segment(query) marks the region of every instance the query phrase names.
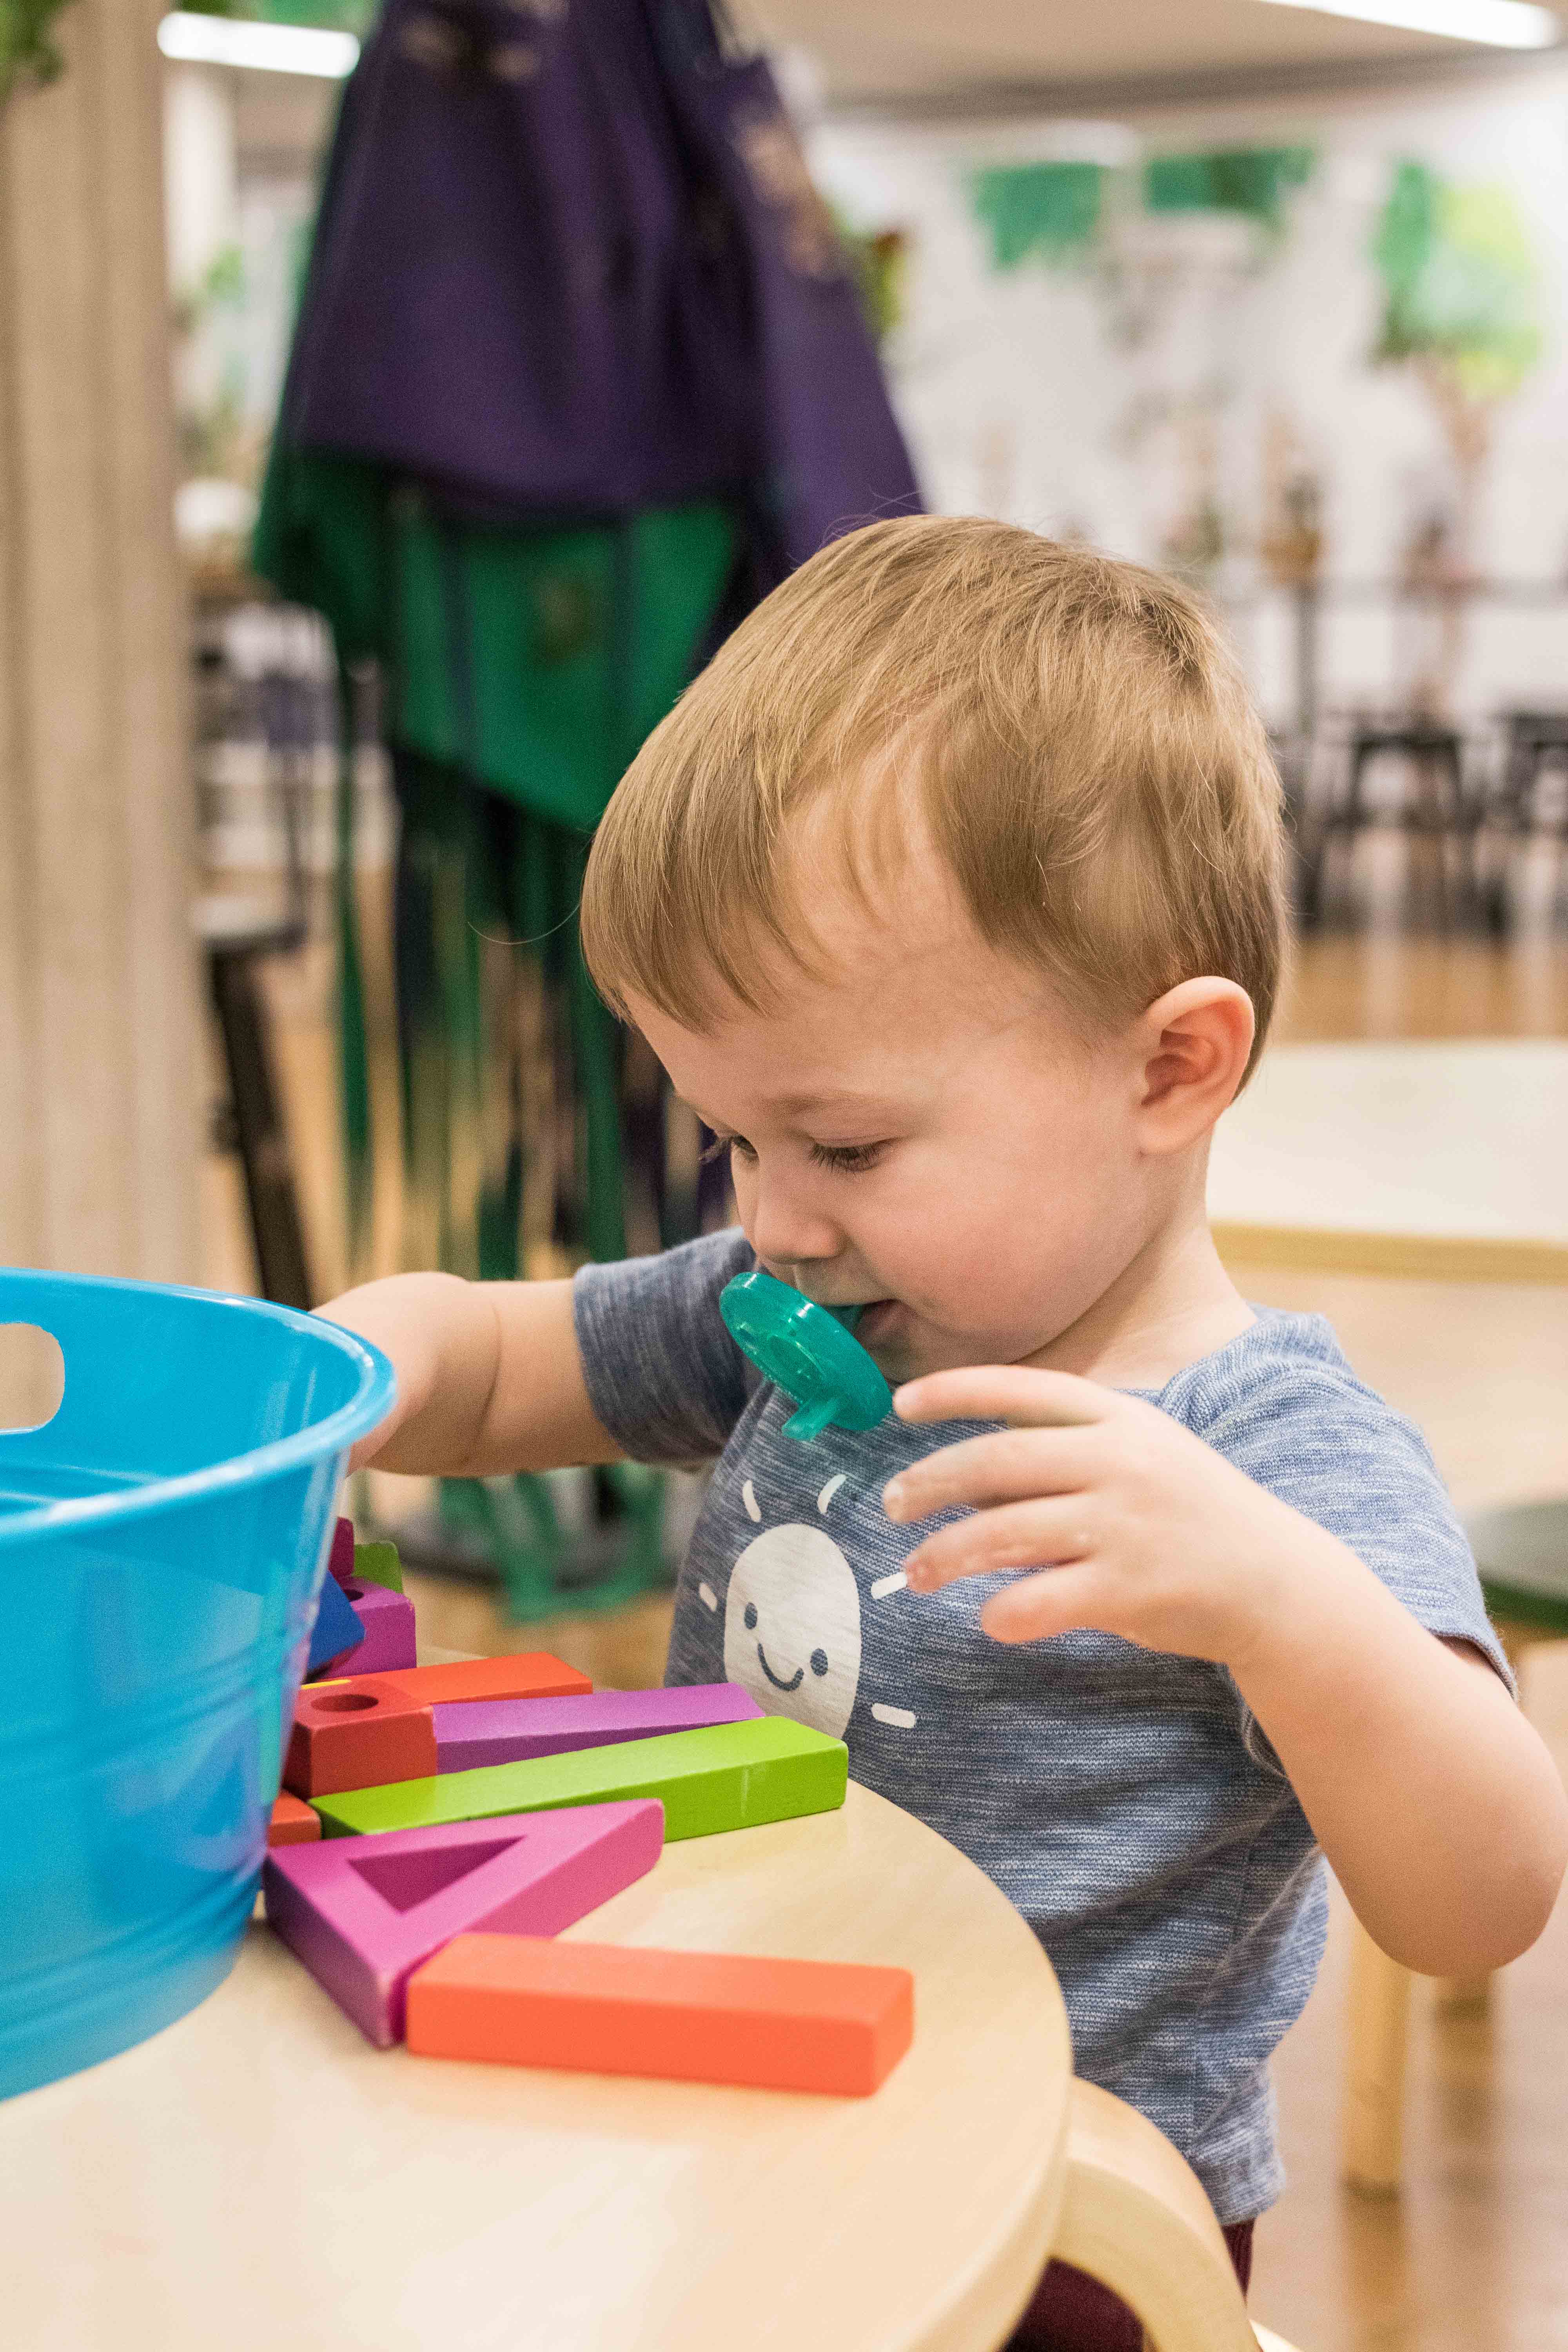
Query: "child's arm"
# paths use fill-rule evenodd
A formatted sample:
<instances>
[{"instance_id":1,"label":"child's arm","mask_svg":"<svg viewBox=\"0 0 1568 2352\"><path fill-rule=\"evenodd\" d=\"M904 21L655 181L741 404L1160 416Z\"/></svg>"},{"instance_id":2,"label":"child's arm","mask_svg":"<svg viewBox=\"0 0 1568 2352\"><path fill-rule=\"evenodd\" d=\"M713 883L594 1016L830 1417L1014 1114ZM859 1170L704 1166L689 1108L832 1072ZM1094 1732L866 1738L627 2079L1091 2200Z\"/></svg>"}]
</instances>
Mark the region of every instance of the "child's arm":
<instances>
[{"instance_id":1,"label":"child's arm","mask_svg":"<svg viewBox=\"0 0 1568 2352\"><path fill-rule=\"evenodd\" d=\"M621 1451L596 1420L590 1402L574 1328L571 1281L474 1283L434 1272L392 1277L358 1287L320 1309L323 1317L370 1339L391 1359L398 1377L398 1400L390 1416L353 1451L351 1468L374 1461L379 1468L424 1475L479 1475L616 1460Z\"/></svg>"},{"instance_id":2,"label":"child's arm","mask_svg":"<svg viewBox=\"0 0 1568 2352\"><path fill-rule=\"evenodd\" d=\"M995 1638L1023 1643L1083 1626L1226 1664L1273 1748L1362 1923L1389 1955L1426 1973L1464 1975L1493 1969L1529 1947L1543 1927L1568 1864L1568 1801L1550 1754L1478 1652L1433 1636L1338 1538L1280 1500L1154 1406L1066 1374L1010 1368L938 1373L900 1390L895 1407L909 1421L1008 1420L1011 1430L944 1448L903 1472L885 1490L889 1516L900 1523L963 1504L977 1514L925 1538L905 1564L910 1588L928 1591L960 1576L1037 1568L986 1600L980 1622Z\"/></svg>"}]
</instances>

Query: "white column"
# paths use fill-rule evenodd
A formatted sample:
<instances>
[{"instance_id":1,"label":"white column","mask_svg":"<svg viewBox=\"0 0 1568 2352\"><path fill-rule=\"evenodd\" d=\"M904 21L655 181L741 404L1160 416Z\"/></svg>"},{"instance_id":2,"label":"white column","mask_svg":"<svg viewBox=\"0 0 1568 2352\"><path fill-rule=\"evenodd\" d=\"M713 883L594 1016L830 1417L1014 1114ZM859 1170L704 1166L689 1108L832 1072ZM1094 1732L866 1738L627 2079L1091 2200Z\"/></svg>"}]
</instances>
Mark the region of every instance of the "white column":
<instances>
[{"instance_id":1,"label":"white column","mask_svg":"<svg viewBox=\"0 0 1568 2352\"><path fill-rule=\"evenodd\" d=\"M186 617L173 532L174 446L162 184L161 85L156 0L76 0L57 21L67 69L52 87L17 91L0 113L0 1261L169 1279L198 1278L198 972L188 921L195 851L184 677Z\"/></svg>"}]
</instances>

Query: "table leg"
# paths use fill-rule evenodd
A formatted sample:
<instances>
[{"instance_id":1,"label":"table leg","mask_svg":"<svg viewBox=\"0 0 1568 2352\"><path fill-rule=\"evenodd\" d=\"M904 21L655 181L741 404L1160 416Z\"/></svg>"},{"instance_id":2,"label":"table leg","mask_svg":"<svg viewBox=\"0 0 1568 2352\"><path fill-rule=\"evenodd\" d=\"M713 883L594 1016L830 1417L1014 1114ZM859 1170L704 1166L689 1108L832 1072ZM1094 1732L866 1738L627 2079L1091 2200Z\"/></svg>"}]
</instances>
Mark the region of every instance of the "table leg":
<instances>
[{"instance_id":1,"label":"table leg","mask_svg":"<svg viewBox=\"0 0 1568 2352\"><path fill-rule=\"evenodd\" d=\"M1156 2126L1129 2105L1096 2086L1076 2080L1072 2087L1066 2193L1051 2254L1102 2283L1135 2313L1157 2352L1257 2352L1257 2341L1220 2229L1196 2175Z\"/></svg>"},{"instance_id":2,"label":"table leg","mask_svg":"<svg viewBox=\"0 0 1568 2352\"><path fill-rule=\"evenodd\" d=\"M1406 2042L1411 1984L1410 1971L1383 1953L1358 1921L1352 1924L1348 2030L1349 2047L1343 2156L1344 2178L1352 2185L1375 2193L1390 2193L1398 2189L1401 2172Z\"/></svg>"}]
</instances>

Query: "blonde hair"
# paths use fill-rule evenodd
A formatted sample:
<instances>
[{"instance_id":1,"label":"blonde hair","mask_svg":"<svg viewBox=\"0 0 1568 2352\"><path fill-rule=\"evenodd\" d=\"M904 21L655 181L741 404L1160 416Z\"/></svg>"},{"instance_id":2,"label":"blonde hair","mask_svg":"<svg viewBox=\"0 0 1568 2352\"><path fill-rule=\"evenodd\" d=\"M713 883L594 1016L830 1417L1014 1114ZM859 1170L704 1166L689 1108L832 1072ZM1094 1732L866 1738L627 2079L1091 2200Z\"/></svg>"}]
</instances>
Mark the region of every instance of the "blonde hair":
<instances>
[{"instance_id":1,"label":"blonde hair","mask_svg":"<svg viewBox=\"0 0 1568 2352\"><path fill-rule=\"evenodd\" d=\"M1265 733L1233 656L1198 602L1174 583L1144 569L980 518L918 518L879 522L838 540L807 562L751 614L647 740L612 798L589 857L582 905L583 948L598 991L619 1013L638 994L688 1027L707 1028L724 993L758 1011L771 1002L754 950L770 940L797 966L811 970L809 929L787 883L790 821L822 794L838 798L849 868L858 882L858 843L888 840L889 754L909 748L908 787L984 938L1052 980L1070 1012L1089 1024L1133 1017L1184 978L1228 976L1252 998L1259 1052L1279 990L1284 936L1280 790Z\"/></svg>"}]
</instances>

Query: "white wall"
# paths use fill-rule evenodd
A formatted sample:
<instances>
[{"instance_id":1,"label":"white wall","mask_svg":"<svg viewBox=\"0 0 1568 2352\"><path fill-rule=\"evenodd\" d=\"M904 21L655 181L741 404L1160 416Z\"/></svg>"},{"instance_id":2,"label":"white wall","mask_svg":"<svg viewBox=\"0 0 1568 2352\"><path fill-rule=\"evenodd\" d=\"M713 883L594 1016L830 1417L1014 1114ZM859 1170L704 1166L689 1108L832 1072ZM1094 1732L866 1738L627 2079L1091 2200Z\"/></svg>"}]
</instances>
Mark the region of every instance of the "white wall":
<instances>
[{"instance_id":1,"label":"white wall","mask_svg":"<svg viewBox=\"0 0 1568 2352\"><path fill-rule=\"evenodd\" d=\"M1322 475L1330 578L1388 580L1414 512L1449 479L1446 441L1424 392L1403 372L1369 367L1382 291L1366 247L1396 159L1414 157L1458 182L1497 183L1510 190L1541 256L1547 352L1527 387L1500 415L1474 557L1481 572L1552 583L1568 577L1568 369L1562 335L1568 280L1568 65L1517 79L1336 101L1244 104L1129 118L1120 126L929 127L828 121L811 134L813 168L844 210L864 226L901 226L911 236L906 317L887 352L895 396L933 506L994 512L1043 530L1076 529L1112 550L1151 561L1191 478L1193 423L1180 424L1183 400L1218 410L1219 483L1234 555L1215 585L1244 597L1254 584L1267 421L1288 420ZM976 162L1078 152L1115 154L1118 131L1148 152L1301 142L1320 151L1318 171L1289 205L1289 234L1272 259L1247 269L1245 223L1194 215L1142 227L1144 341L1135 349L1118 340L1111 304L1091 277L1032 262L998 276L965 186ZM1568 599L1553 610L1472 609L1455 707L1479 715L1507 698L1568 698ZM1386 698L1411 658L1410 622L1359 605L1331 615L1324 635L1331 698ZM1288 615L1279 599L1237 624L1266 700L1282 716L1290 698ZM1166 423L1136 429L1152 404L1165 407Z\"/></svg>"}]
</instances>

